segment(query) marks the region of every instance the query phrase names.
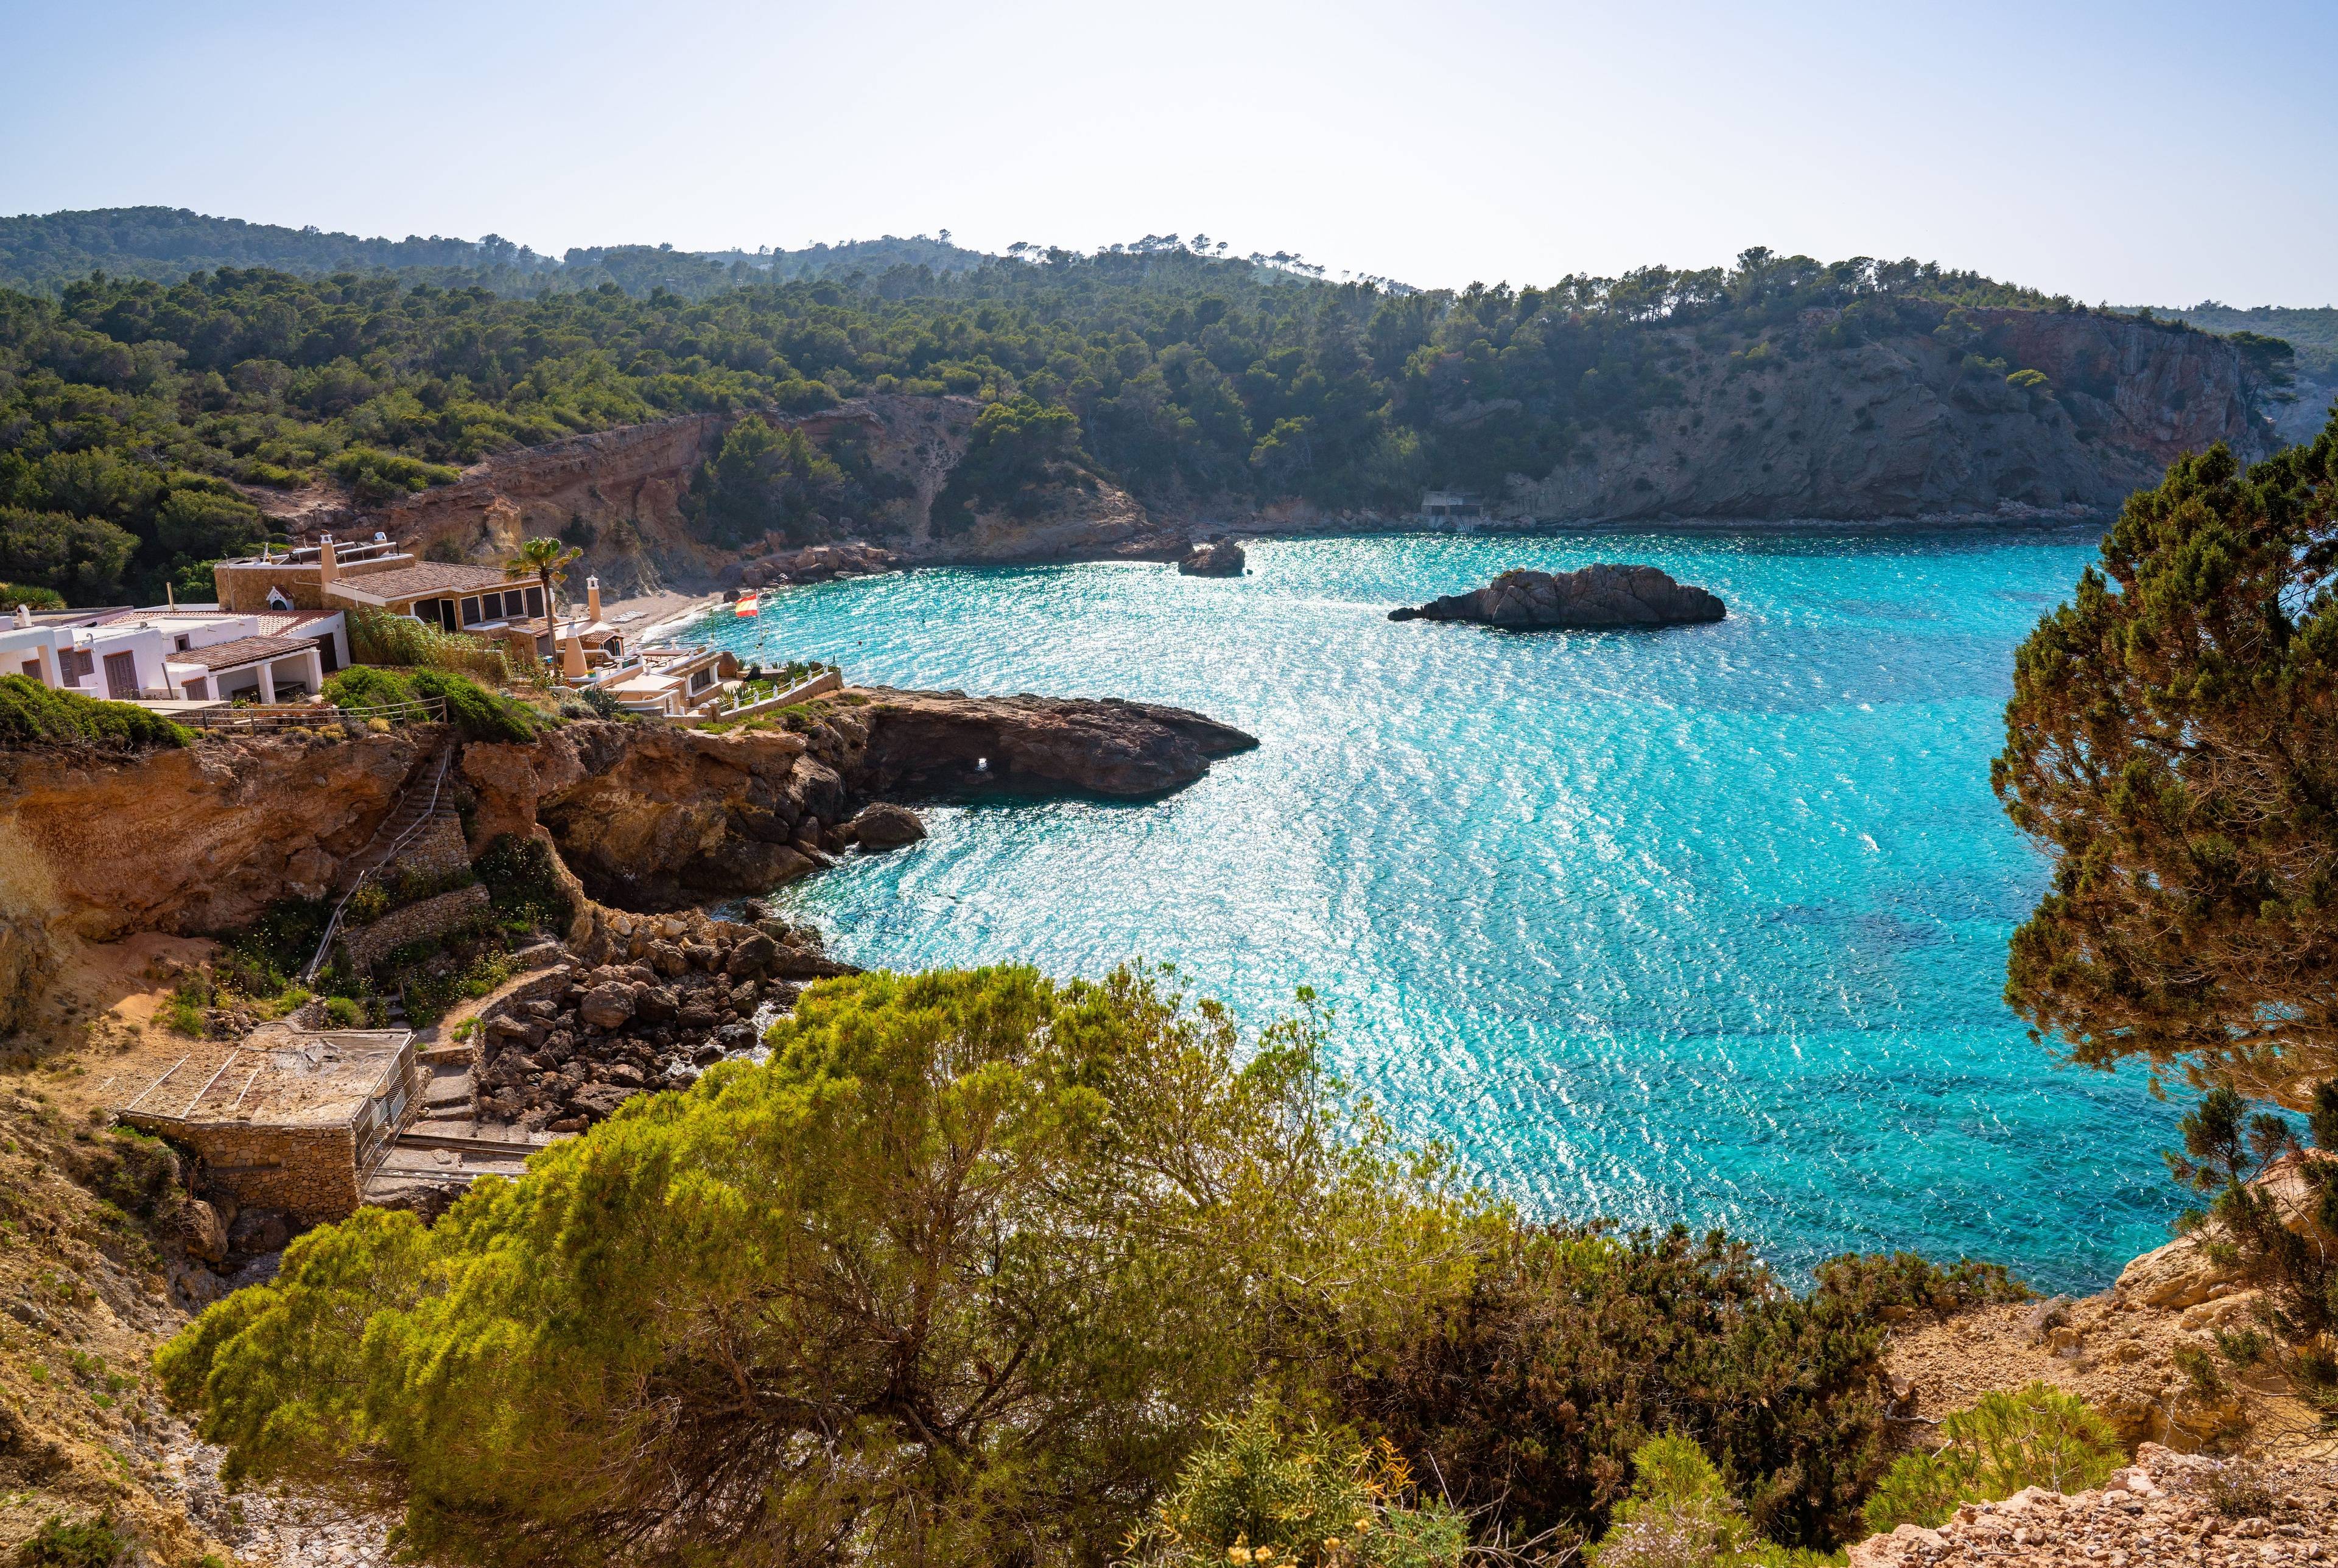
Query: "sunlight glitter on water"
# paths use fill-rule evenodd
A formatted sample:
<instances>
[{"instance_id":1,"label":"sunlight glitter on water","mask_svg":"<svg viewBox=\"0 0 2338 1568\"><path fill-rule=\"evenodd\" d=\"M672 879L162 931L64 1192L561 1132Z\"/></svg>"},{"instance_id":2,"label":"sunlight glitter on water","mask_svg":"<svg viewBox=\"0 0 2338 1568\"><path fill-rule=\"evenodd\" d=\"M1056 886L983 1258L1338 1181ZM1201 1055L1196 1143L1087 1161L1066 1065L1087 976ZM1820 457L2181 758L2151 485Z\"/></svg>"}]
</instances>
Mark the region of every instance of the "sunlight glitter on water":
<instances>
[{"instance_id":1,"label":"sunlight glitter on water","mask_svg":"<svg viewBox=\"0 0 2338 1568\"><path fill-rule=\"evenodd\" d=\"M1403 537L1257 544L1249 577L1206 580L1131 564L918 573L785 592L754 622L706 629L752 657L834 659L859 681L992 692L1130 696L1194 708L1255 732L1263 744L1164 800L943 806L926 812L932 837L906 851L857 859L781 896L854 962L899 967L1022 960L1059 975L1095 975L1133 955L1170 961L1256 1025L1311 984L1335 1005L1337 1064L1412 1138L1449 1141L1491 1185L1538 1213L1727 1225L1793 1272L1836 1251L1893 1247L1994 1258L2053 1289L2097 1285L2164 1235L2178 1202L2158 1166L2177 1111L2149 1100L2140 1078L2058 1070L2000 1001L2005 940L2045 885L2046 863L2007 825L1987 785L2016 642L2073 584L2093 545L2067 536L1699 536L1475 539ZM1531 633L1384 620L1388 608L1478 584L1512 564L1563 571L1597 559L1646 561L1722 594L1732 612L1722 624L1642 633Z\"/></svg>"}]
</instances>

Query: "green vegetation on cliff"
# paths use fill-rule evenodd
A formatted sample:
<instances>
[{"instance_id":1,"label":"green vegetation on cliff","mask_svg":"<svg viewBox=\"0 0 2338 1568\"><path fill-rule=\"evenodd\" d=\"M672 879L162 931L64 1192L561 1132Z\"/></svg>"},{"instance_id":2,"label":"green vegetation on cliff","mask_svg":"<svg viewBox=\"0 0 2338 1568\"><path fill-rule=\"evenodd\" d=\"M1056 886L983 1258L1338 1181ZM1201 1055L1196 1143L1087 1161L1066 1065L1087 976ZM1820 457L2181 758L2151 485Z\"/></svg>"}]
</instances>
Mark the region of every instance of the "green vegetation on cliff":
<instances>
[{"instance_id":1,"label":"green vegetation on cliff","mask_svg":"<svg viewBox=\"0 0 2338 1568\"><path fill-rule=\"evenodd\" d=\"M370 1210L298 1240L277 1279L211 1308L160 1357L162 1377L241 1474L378 1489L405 1504L415 1547L486 1563L752 1561L1109 1562L1182 1482L1179 1528L1210 1541L1251 1499L1223 1465L1243 1446L1275 1447L1275 1408L1336 1468L1339 1495L1437 1562L1452 1516L1419 1502L1402 1476L1431 1473L1479 1542L1564 1544L1598 1527L1632 1483L1634 1450L1675 1430L1719 1457L1750 1527L1787 1544L1827 1546L1856 1528L1860 1499L1887 1458L1876 1396L1881 1325L1850 1305L1962 1289L1922 1269L1846 1261L1835 1285L1798 1299L1726 1240L1531 1226L1459 1184L1441 1158L1404 1153L1321 1070L1322 1021L1311 1009L1245 1043L1213 1004L1188 1004L1144 974L1058 985L1020 968L824 982L772 1031L768 1065L719 1065L691 1090L636 1099L590 1133L542 1152L517 1183L485 1180L437 1225ZM1176 1543L1154 1534L1148 1554L1177 1561Z\"/></svg>"},{"instance_id":2,"label":"green vegetation on cliff","mask_svg":"<svg viewBox=\"0 0 2338 1568\"><path fill-rule=\"evenodd\" d=\"M83 277L48 297L0 291L0 581L52 588L76 601L159 597L166 581L207 595L207 563L267 535L259 496L329 477L370 503L448 481L462 464L584 432L695 411L811 412L863 391L974 395L988 402L968 475L943 502L945 525L969 503L1014 510L1044 481L1091 464L1150 502L1200 498L1410 507L1429 481L1498 489L1508 473L1547 474L1593 432L1623 428L1684 397L1676 329L1693 329L1716 351L1793 355L1937 328L1960 304L2068 309L2070 302L1913 262L1822 262L1749 250L1734 269L1568 277L1546 289L1411 292L1370 282L1333 283L1271 261L1223 260L1164 240L1087 256L1057 251L800 276L741 261L720 290L549 286L521 298L477 277L356 270L406 256L354 240L348 270L309 276L226 264L247 250L190 252L196 275ZM807 480L787 505L843 531L872 499L849 483ZM326 266L345 236L301 238ZM709 525L738 532L715 503Z\"/></svg>"}]
</instances>

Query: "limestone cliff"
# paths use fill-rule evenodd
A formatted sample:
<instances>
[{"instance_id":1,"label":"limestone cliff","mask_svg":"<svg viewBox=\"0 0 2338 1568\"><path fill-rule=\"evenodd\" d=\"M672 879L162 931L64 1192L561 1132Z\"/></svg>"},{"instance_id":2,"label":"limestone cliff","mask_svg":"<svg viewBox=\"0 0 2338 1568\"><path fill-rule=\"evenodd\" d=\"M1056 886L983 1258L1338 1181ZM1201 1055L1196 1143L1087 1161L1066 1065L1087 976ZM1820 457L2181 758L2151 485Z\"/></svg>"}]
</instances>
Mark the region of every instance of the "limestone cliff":
<instances>
[{"instance_id":1,"label":"limestone cliff","mask_svg":"<svg viewBox=\"0 0 2338 1568\"><path fill-rule=\"evenodd\" d=\"M455 774L475 853L500 833L545 834L592 898L629 909L669 908L716 897L761 892L813 871L844 840L836 830L860 804L989 788L1032 795L1150 796L1193 781L1217 758L1257 744L1251 737L1193 713L1133 702L848 690L826 699L805 728L707 734L653 722L575 721L528 744L465 746ZM94 753L0 752L0 1034L7 1032L75 941L113 942L138 931L207 934L245 926L280 897L321 897L392 808L399 789L439 741L437 726L357 737L214 741L131 757Z\"/></svg>"}]
</instances>

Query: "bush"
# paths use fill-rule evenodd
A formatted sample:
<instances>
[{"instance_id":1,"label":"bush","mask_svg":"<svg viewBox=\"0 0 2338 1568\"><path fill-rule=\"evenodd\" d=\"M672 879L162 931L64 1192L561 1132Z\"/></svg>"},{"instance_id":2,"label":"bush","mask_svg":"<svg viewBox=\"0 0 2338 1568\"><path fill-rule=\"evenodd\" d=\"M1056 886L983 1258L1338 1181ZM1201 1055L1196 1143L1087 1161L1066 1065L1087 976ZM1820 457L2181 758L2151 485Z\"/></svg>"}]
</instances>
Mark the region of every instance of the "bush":
<instances>
[{"instance_id":1,"label":"bush","mask_svg":"<svg viewBox=\"0 0 2338 1568\"><path fill-rule=\"evenodd\" d=\"M417 670L407 680L416 698L444 700L447 720L468 740L486 742L524 742L535 740L549 721L538 710L524 703L493 693L464 676L437 670Z\"/></svg>"},{"instance_id":2,"label":"bush","mask_svg":"<svg viewBox=\"0 0 2338 1568\"><path fill-rule=\"evenodd\" d=\"M23 674L0 675L0 748L34 748L82 744L132 750L185 746L193 738L189 730L136 704L94 700L74 691L55 690Z\"/></svg>"},{"instance_id":3,"label":"bush","mask_svg":"<svg viewBox=\"0 0 2338 1568\"><path fill-rule=\"evenodd\" d=\"M1683 1228L1627 1235L1594 1224L1521 1229L1506 1254L1478 1271L1469 1301L1340 1383L1347 1409L1440 1475L1458 1506L1492 1509L1509 1537L1596 1533L1625 1492L1628 1457L1648 1440L1675 1430L1698 1443L1724 1466L1760 1535L1797 1546L1832 1546L1857 1533L1859 1503L1887 1459L1877 1396L1883 1328L1824 1292L1797 1300L1747 1247L1714 1232L1696 1240Z\"/></svg>"},{"instance_id":4,"label":"bush","mask_svg":"<svg viewBox=\"0 0 2338 1568\"><path fill-rule=\"evenodd\" d=\"M56 1516L50 1517L19 1546L14 1560L16 1568L112 1568L134 1562L139 1553L136 1540L118 1528L110 1515L95 1521L70 1524Z\"/></svg>"},{"instance_id":5,"label":"bush","mask_svg":"<svg viewBox=\"0 0 2338 1568\"><path fill-rule=\"evenodd\" d=\"M1815 1298L1829 1299L1852 1319L1893 1319L1926 1313L1941 1319L1979 1307L2029 1300L2034 1292L2010 1277L2005 1267L1965 1259L1944 1269L1910 1252L1842 1256L1818 1266Z\"/></svg>"},{"instance_id":6,"label":"bush","mask_svg":"<svg viewBox=\"0 0 2338 1568\"><path fill-rule=\"evenodd\" d=\"M1211 1439L1181 1468L1174 1489L1131 1540L1124 1568L1219 1568L1227 1563L1254 1563L1260 1568L1317 1568L1331 1564L1374 1568L1459 1568L1469 1543L1465 1520L1439 1502L1419 1498L1406 1462L1384 1443L1369 1449L1346 1434L1287 1426L1272 1399L1261 1396L1242 1417L1210 1422Z\"/></svg>"},{"instance_id":7,"label":"bush","mask_svg":"<svg viewBox=\"0 0 2338 1568\"><path fill-rule=\"evenodd\" d=\"M2032 1485L2064 1493L2097 1487L2126 1458L2109 1425L2078 1398L2038 1381L2017 1393L1992 1391L1970 1408L1951 1415L1940 1426L1943 1446L1937 1453L1905 1455L1890 1468L1865 1504L1864 1518L1870 1530L1881 1534L1906 1522L1930 1527L1940 1525L1962 1503L2000 1500Z\"/></svg>"},{"instance_id":8,"label":"bush","mask_svg":"<svg viewBox=\"0 0 2338 1568\"><path fill-rule=\"evenodd\" d=\"M363 446L351 446L329 460L327 466L331 473L351 485L360 502L377 504L436 485L452 483L460 477L459 469Z\"/></svg>"},{"instance_id":9,"label":"bush","mask_svg":"<svg viewBox=\"0 0 2338 1568\"><path fill-rule=\"evenodd\" d=\"M330 1028L344 1030L360 1029L365 1026L367 1014L363 1005L352 998L335 996L327 999L325 1005L326 1021Z\"/></svg>"},{"instance_id":10,"label":"bush","mask_svg":"<svg viewBox=\"0 0 2338 1568\"><path fill-rule=\"evenodd\" d=\"M1616 1506L1610 1532L1585 1553L1586 1568L1792 1568L1831 1561L1815 1553L1780 1547L1758 1539L1713 1464L1693 1440L1669 1434L1643 1444L1630 1456L1635 1479L1628 1495Z\"/></svg>"},{"instance_id":11,"label":"bush","mask_svg":"<svg viewBox=\"0 0 2338 1568\"><path fill-rule=\"evenodd\" d=\"M0 583L0 610L12 612L18 607L28 607L35 611L61 610L66 607L64 598L53 588L12 583Z\"/></svg>"},{"instance_id":12,"label":"bush","mask_svg":"<svg viewBox=\"0 0 2338 1568\"><path fill-rule=\"evenodd\" d=\"M473 865L479 880L486 886L495 910L508 924L520 924L557 933L565 931L575 914L572 899L560 879L550 846L543 840L505 833L491 842Z\"/></svg>"},{"instance_id":13,"label":"bush","mask_svg":"<svg viewBox=\"0 0 2338 1568\"><path fill-rule=\"evenodd\" d=\"M346 708L385 707L411 701L413 693L406 681L392 671L362 664L351 666L326 679L321 693L336 705Z\"/></svg>"}]
</instances>

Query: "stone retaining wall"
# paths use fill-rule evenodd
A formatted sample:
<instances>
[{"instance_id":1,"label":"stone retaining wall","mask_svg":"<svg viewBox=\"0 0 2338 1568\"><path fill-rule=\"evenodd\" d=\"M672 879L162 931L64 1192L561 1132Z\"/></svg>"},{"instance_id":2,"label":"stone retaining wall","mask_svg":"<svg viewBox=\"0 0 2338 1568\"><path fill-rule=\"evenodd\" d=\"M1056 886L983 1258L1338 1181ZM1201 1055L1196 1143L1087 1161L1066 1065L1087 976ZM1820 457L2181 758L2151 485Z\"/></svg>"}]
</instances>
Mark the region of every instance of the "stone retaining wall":
<instances>
[{"instance_id":1,"label":"stone retaining wall","mask_svg":"<svg viewBox=\"0 0 2338 1568\"><path fill-rule=\"evenodd\" d=\"M360 1202L356 1134L353 1125L309 1129L186 1122L175 1117L131 1112L122 1119L139 1129L193 1151L201 1157L204 1189L228 1192L241 1207L284 1209L303 1224L340 1220L354 1211Z\"/></svg>"},{"instance_id":2,"label":"stone retaining wall","mask_svg":"<svg viewBox=\"0 0 2338 1568\"><path fill-rule=\"evenodd\" d=\"M370 970L399 947L418 940L447 934L485 914L490 906L490 897L485 886L476 883L401 907L364 927L346 933L343 939L353 966L362 973Z\"/></svg>"}]
</instances>

